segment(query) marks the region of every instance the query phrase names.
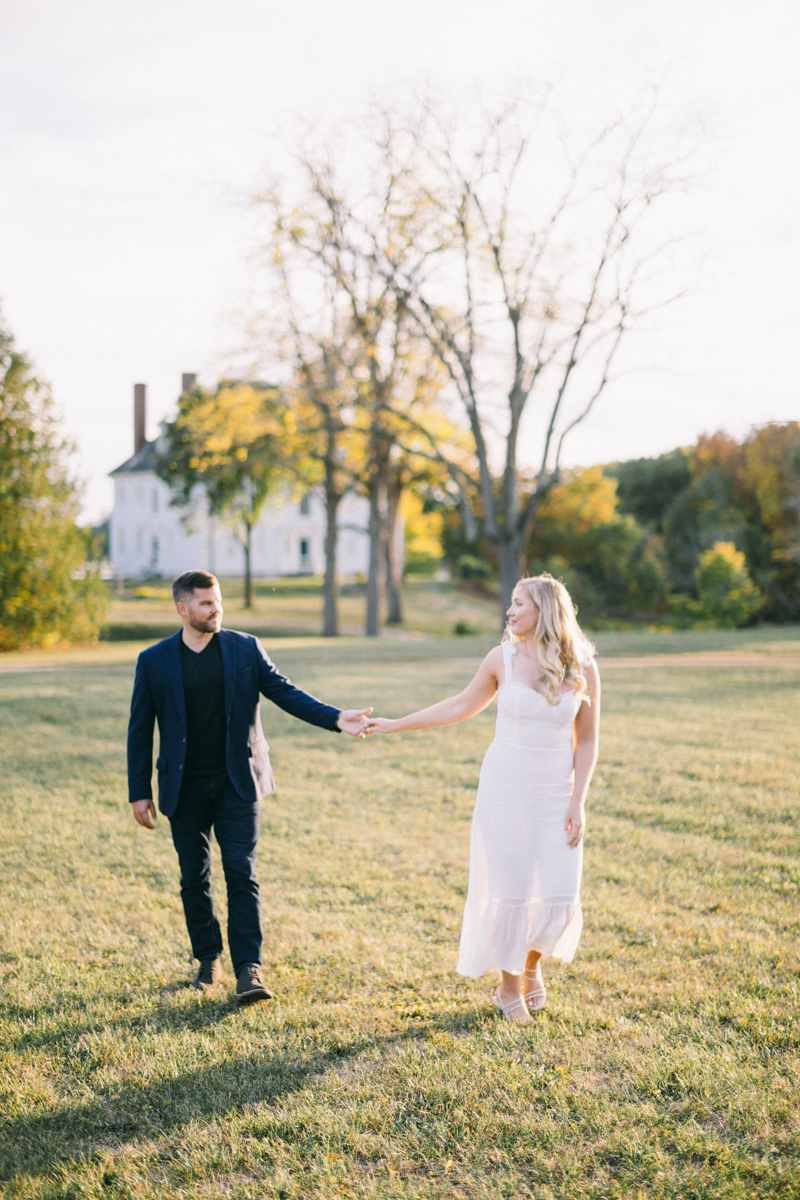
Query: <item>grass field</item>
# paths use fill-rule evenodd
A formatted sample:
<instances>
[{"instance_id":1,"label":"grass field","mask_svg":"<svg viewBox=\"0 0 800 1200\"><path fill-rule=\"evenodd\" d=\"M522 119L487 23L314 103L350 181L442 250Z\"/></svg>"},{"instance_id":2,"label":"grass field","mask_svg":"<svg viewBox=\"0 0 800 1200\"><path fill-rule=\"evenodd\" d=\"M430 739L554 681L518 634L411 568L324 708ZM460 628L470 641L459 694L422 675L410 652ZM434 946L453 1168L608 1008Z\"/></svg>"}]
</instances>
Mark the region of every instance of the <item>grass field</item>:
<instances>
[{"instance_id":1,"label":"grass field","mask_svg":"<svg viewBox=\"0 0 800 1200\"><path fill-rule=\"evenodd\" d=\"M320 577L306 576L255 580L254 606L250 609L244 609L241 578L221 579L227 626L252 631L262 636L312 636L321 632L323 611L322 582ZM473 586L440 581L427 577L411 576L404 584L404 621L401 627L388 628L386 632L397 635L430 634L447 637L459 622L476 634L495 634L499 620L497 604L492 596ZM121 594L115 594L103 637L114 639L147 636L147 627L158 628L157 636L165 636L178 626L168 580L141 589L133 584ZM365 620L365 585L347 581L342 587L339 605L340 632L354 636L363 632Z\"/></svg>"},{"instance_id":2,"label":"grass field","mask_svg":"<svg viewBox=\"0 0 800 1200\"><path fill-rule=\"evenodd\" d=\"M0 874L1 1195L9 1197L327 1197L790 1198L800 1196L800 1065L798 1053L800 835L798 825L800 639L795 629L710 635L600 635L605 704L601 763L590 803L584 886L585 932L575 963L546 966L549 1005L528 1031L492 1016L490 980L467 981L453 973L464 896L470 815L481 757L492 736L493 708L463 726L365 743L330 736L267 706L264 721L281 790L263 804L260 866L266 923L265 964L279 999L238 1012L227 988L211 999L185 988L191 972L177 889L177 869L165 821L153 835L134 826L124 798L124 734L136 646L121 643L54 655L5 655L0 662ZM296 681L341 706L370 702L387 715L431 701L464 684L487 639L287 641L272 651Z\"/></svg>"}]
</instances>

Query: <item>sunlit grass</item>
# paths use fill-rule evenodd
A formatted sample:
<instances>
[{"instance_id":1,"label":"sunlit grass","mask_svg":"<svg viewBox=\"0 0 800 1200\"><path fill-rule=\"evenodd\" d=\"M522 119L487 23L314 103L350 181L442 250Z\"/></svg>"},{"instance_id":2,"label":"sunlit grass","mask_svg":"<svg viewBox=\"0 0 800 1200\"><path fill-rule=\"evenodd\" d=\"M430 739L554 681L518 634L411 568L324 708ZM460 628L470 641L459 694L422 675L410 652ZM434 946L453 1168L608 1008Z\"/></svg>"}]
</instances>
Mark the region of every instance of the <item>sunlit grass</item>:
<instances>
[{"instance_id":1,"label":"sunlit grass","mask_svg":"<svg viewBox=\"0 0 800 1200\"><path fill-rule=\"evenodd\" d=\"M254 608L244 609L241 578L221 580L227 623L239 628L268 631L278 634L318 634L322 626L323 604L321 578L312 576L256 580ZM404 585L404 619L399 631L447 636L459 622L474 634L493 634L500 624L496 600L475 588L461 586L424 577L410 577ZM122 596L114 596L108 624L119 633L119 626L152 622L178 625L167 589L161 586L130 587ZM347 580L343 585L339 606L341 633L351 635L363 632L365 619L365 586Z\"/></svg>"},{"instance_id":2,"label":"sunlit grass","mask_svg":"<svg viewBox=\"0 0 800 1200\"><path fill-rule=\"evenodd\" d=\"M177 888L177 871L166 822L151 836L133 826L124 798L124 737L134 648L118 645L64 655L3 656L20 671L0 674L2 798L0 802L2 1126L0 1192L10 1197L593 1197L794 1197L800 1194L797 1017L800 994L798 640L773 636L669 642L677 649L770 654L774 663L606 665L603 745L587 840L584 938L574 964L548 967L549 1006L529 1032L498 1021L490 1012L490 980L467 981L453 974L465 887L469 822L481 757L492 735L493 709L462 726L361 744L317 731L266 705L264 718L281 791L264 803L260 865L266 923L265 967L278 1001L238 1012L231 1002L232 975L218 998L205 999L184 987L191 971ZM279 665L312 691L342 705L372 702L388 716L458 689L489 640L297 642L271 646ZM661 643L604 633L607 652L664 653Z\"/></svg>"}]
</instances>

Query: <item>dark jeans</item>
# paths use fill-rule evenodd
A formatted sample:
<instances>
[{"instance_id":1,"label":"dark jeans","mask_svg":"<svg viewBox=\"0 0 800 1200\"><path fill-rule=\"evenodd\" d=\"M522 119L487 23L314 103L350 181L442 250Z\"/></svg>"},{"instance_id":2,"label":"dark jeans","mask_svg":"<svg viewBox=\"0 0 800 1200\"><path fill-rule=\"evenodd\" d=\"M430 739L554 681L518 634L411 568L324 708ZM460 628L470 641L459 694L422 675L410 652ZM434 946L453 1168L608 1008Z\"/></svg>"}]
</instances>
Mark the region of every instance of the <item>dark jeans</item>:
<instances>
[{"instance_id":1,"label":"dark jeans","mask_svg":"<svg viewBox=\"0 0 800 1200\"><path fill-rule=\"evenodd\" d=\"M186 922L194 956L199 959L218 957L223 952L222 937L211 888L211 831L213 827L221 853L228 897L228 942L234 970L237 974L244 964L261 962L262 934L259 887L256 875L256 858L259 824L259 805L241 799L225 774L204 778L184 778L176 810L170 819L173 842L177 852L181 871L180 887Z\"/></svg>"}]
</instances>

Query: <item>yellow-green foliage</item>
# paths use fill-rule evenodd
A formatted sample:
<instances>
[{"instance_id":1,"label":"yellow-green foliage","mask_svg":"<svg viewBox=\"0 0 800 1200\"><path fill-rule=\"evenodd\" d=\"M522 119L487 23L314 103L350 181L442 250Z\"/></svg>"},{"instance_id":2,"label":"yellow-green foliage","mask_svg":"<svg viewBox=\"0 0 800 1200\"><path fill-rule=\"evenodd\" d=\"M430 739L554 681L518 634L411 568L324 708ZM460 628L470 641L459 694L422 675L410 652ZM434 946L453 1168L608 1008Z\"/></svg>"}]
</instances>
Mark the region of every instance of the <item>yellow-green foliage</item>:
<instances>
[{"instance_id":1,"label":"yellow-green foliage","mask_svg":"<svg viewBox=\"0 0 800 1200\"><path fill-rule=\"evenodd\" d=\"M293 414L274 388L223 381L213 394L197 387L181 395L176 420L166 426L166 445L158 471L175 488L181 502L188 502L196 485L202 482L213 512L251 523L255 523L267 497L285 477L285 464L291 457L295 427Z\"/></svg>"},{"instance_id":2,"label":"yellow-green foliage","mask_svg":"<svg viewBox=\"0 0 800 1200\"><path fill-rule=\"evenodd\" d=\"M659 555L659 543L631 515L620 512L617 506L617 480L605 474L601 465L571 472L547 494L536 514L527 550L529 568L534 574L546 569L563 580L580 609L583 619L592 618L609 611L630 614L657 614L666 607L667 585Z\"/></svg>"},{"instance_id":3,"label":"yellow-green foliage","mask_svg":"<svg viewBox=\"0 0 800 1200\"><path fill-rule=\"evenodd\" d=\"M799 641L769 644L761 633L599 634L600 647L642 655L654 650L736 650L739 657L704 664L603 658L604 732L598 776L590 796L584 889L585 933L572 966L546 964L549 1005L528 1031L494 1017L489 979L467 981L453 974L466 881L469 822L481 758L492 735L493 709L460 726L363 743L330 735L264 705L280 792L263 803L260 866L266 930L265 968L277 1000L237 1013L229 961L225 988L209 999L192 992L174 852L166 821L152 835L134 826L125 799L123 742L135 654L116 647L55 657L60 670L0 674L0 937L0 1193L9 1200L232 1198L498 1200L792 1200L800 1194L798 873ZM379 640L268 646L280 666L315 693L343 705L371 702L389 716L460 689L491 642ZM224 892L217 863L216 885L224 922Z\"/></svg>"},{"instance_id":4,"label":"yellow-green foliage","mask_svg":"<svg viewBox=\"0 0 800 1200\"><path fill-rule=\"evenodd\" d=\"M732 628L742 625L759 610L763 602L761 593L750 578L743 553L736 550L734 542L718 542L701 554L696 574L698 599L683 597L673 598L673 609L686 622L708 623L720 628Z\"/></svg>"},{"instance_id":5,"label":"yellow-green foliage","mask_svg":"<svg viewBox=\"0 0 800 1200\"><path fill-rule=\"evenodd\" d=\"M0 325L0 651L26 645L46 645L62 640L87 640L97 635L107 603L107 591L95 571L86 569L83 561L92 555L85 535L75 525L79 497L75 483L69 478L66 459L70 448L59 434L48 389L34 377L29 361L15 349L12 337Z\"/></svg>"},{"instance_id":6,"label":"yellow-green foliage","mask_svg":"<svg viewBox=\"0 0 800 1200\"><path fill-rule=\"evenodd\" d=\"M426 511L422 499L412 492L408 491L403 495L402 512L405 524L405 551L407 568L413 571L418 563L430 563L434 564L443 558L442 542L443 524L443 516L440 510Z\"/></svg>"},{"instance_id":7,"label":"yellow-green foliage","mask_svg":"<svg viewBox=\"0 0 800 1200\"><path fill-rule=\"evenodd\" d=\"M711 549L701 554L697 577L698 595L702 606L720 627L733 627L744 623L760 606L761 594L750 578L746 566L744 553L737 551L732 542L717 542Z\"/></svg>"}]
</instances>

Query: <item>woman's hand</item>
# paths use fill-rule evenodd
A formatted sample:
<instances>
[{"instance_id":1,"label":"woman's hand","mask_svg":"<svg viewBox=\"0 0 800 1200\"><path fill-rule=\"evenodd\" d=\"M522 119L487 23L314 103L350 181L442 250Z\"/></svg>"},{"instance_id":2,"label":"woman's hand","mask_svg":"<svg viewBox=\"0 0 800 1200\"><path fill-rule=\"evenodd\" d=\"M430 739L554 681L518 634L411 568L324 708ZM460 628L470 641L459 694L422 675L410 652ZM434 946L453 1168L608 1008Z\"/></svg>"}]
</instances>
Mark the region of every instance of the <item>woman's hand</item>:
<instances>
[{"instance_id":1,"label":"woman's hand","mask_svg":"<svg viewBox=\"0 0 800 1200\"><path fill-rule=\"evenodd\" d=\"M571 800L566 811L565 822L565 830L568 835L568 844L573 847L578 847L584 835L586 824L585 805L579 801Z\"/></svg>"},{"instance_id":2,"label":"woman's hand","mask_svg":"<svg viewBox=\"0 0 800 1200\"><path fill-rule=\"evenodd\" d=\"M396 731L399 725L399 720L376 717L371 717L368 721L365 731L368 737L375 733L390 733Z\"/></svg>"}]
</instances>

